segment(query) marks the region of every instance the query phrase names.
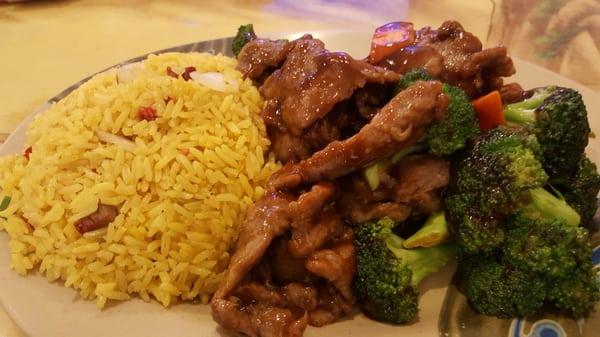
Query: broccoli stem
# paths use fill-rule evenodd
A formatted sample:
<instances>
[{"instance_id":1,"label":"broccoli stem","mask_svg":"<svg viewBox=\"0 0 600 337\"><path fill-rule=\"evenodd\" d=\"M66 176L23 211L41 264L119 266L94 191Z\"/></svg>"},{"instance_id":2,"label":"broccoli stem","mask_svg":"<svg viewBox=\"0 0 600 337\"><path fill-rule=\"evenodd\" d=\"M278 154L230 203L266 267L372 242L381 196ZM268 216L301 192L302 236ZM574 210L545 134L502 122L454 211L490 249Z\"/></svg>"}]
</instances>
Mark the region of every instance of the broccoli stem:
<instances>
[{"instance_id":1,"label":"broccoli stem","mask_svg":"<svg viewBox=\"0 0 600 337\"><path fill-rule=\"evenodd\" d=\"M521 207L521 212L526 216L533 219L545 218L548 219L559 219L564 221L569 225L574 226L578 226L580 222L580 216L574 209L569 206L565 200L558 198L543 188L538 188L530 190L530 202L525 206Z\"/></svg>"},{"instance_id":2,"label":"broccoli stem","mask_svg":"<svg viewBox=\"0 0 600 337\"><path fill-rule=\"evenodd\" d=\"M536 90L533 96L525 100L511 104L506 105L504 109L505 119L509 122L520 124L526 124L535 122L535 111L543 102L550 94L552 90L548 88L545 88L541 90Z\"/></svg>"},{"instance_id":3,"label":"broccoli stem","mask_svg":"<svg viewBox=\"0 0 600 337\"><path fill-rule=\"evenodd\" d=\"M422 227L415 233L404 241L403 245L405 249L410 249L420 247L432 247L440 244L446 241L449 236L448 227L445 217L444 211L439 211L429 216L429 217Z\"/></svg>"},{"instance_id":4,"label":"broccoli stem","mask_svg":"<svg viewBox=\"0 0 600 337\"><path fill-rule=\"evenodd\" d=\"M405 157L410 154L424 150L427 148L427 145L422 143L418 143L409 147L402 149L392 156L393 157L383 159L376 162L367 167L363 170L363 174L367 182L372 190L376 190L380 183L379 174L385 172L394 165L398 163Z\"/></svg>"},{"instance_id":5,"label":"broccoli stem","mask_svg":"<svg viewBox=\"0 0 600 337\"><path fill-rule=\"evenodd\" d=\"M439 270L448 264L456 255L457 251L457 247L452 244L442 244L434 247L411 249L404 249L402 244L406 241L393 233L386 238L386 245L396 257L400 259L409 266L412 271L411 283L415 288L428 275Z\"/></svg>"}]
</instances>

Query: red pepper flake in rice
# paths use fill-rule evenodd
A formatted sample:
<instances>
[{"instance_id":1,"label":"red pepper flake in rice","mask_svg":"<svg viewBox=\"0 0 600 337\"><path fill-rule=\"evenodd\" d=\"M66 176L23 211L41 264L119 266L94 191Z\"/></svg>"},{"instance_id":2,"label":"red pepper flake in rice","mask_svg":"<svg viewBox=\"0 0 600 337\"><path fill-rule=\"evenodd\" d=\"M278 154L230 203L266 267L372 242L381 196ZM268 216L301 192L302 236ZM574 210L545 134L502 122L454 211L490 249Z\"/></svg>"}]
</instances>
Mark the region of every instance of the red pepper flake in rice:
<instances>
[{"instance_id":1,"label":"red pepper flake in rice","mask_svg":"<svg viewBox=\"0 0 600 337\"><path fill-rule=\"evenodd\" d=\"M138 111L138 115L142 120L151 121L157 118L157 113L155 109L151 107L140 107Z\"/></svg>"},{"instance_id":2,"label":"red pepper flake in rice","mask_svg":"<svg viewBox=\"0 0 600 337\"><path fill-rule=\"evenodd\" d=\"M169 65L166 69L165 73L169 76L175 78L179 78L179 76L176 72L175 73Z\"/></svg>"},{"instance_id":3,"label":"red pepper flake in rice","mask_svg":"<svg viewBox=\"0 0 600 337\"><path fill-rule=\"evenodd\" d=\"M190 152L191 151L187 148L184 148L179 151L182 153L182 154L187 156Z\"/></svg>"},{"instance_id":4,"label":"red pepper flake in rice","mask_svg":"<svg viewBox=\"0 0 600 337\"><path fill-rule=\"evenodd\" d=\"M196 71L196 68L192 66L188 67L187 66L182 74L182 78L186 81L190 80L191 78L190 74L195 71Z\"/></svg>"},{"instance_id":5,"label":"red pepper flake in rice","mask_svg":"<svg viewBox=\"0 0 600 337\"><path fill-rule=\"evenodd\" d=\"M27 148L24 152L24 157L28 160L30 159L30 155L32 152L32 148L31 146Z\"/></svg>"}]
</instances>

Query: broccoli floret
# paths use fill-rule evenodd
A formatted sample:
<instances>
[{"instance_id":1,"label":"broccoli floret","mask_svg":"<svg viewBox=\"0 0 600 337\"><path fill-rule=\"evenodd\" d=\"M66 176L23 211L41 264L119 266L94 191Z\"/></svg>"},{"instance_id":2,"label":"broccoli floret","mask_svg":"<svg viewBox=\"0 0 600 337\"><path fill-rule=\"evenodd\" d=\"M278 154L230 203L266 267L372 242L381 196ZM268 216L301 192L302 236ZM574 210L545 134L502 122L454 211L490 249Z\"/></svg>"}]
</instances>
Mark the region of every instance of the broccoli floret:
<instances>
[{"instance_id":1,"label":"broccoli floret","mask_svg":"<svg viewBox=\"0 0 600 337\"><path fill-rule=\"evenodd\" d=\"M232 42L232 51L235 56L238 56L242 48L250 41L256 39L256 36L252 24L247 24L245 25L241 25L238 29L238 31Z\"/></svg>"},{"instance_id":2,"label":"broccoli floret","mask_svg":"<svg viewBox=\"0 0 600 337\"><path fill-rule=\"evenodd\" d=\"M586 109L581 96L578 92L572 89L553 86L536 89L531 98L517 103L510 104L505 107L505 117L508 122L524 126L530 129L536 136L541 146L542 155L541 160L544 168L552 179L564 179L572 175L576 169L587 145L590 132Z\"/></svg>"},{"instance_id":3,"label":"broccoli floret","mask_svg":"<svg viewBox=\"0 0 600 337\"><path fill-rule=\"evenodd\" d=\"M412 70L411 70L403 75L403 76L395 86L394 92L398 92L403 90L409 87L413 82L420 81L431 81L436 79L428 73L428 72L421 68L417 68Z\"/></svg>"},{"instance_id":4,"label":"broccoli floret","mask_svg":"<svg viewBox=\"0 0 600 337\"><path fill-rule=\"evenodd\" d=\"M457 87L444 84L443 91L450 99L448 108L442 121L435 124L428 129L426 136L426 140L429 145L431 153L440 156L448 156L465 147L468 141L476 137L480 132L478 121L474 110L470 102L469 98L463 90Z\"/></svg>"},{"instance_id":5,"label":"broccoli floret","mask_svg":"<svg viewBox=\"0 0 600 337\"><path fill-rule=\"evenodd\" d=\"M580 214L582 224L589 225L592 221L597 209L597 196L600 189L600 176L598 173L596 165L584 156L580 161L577 169L574 175L566 182L562 184L556 184L563 194L567 202Z\"/></svg>"},{"instance_id":6,"label":"broccoli floret","mask_svg":"<svg viewBox=\"0 0 600 337\"><path fill-rule=\"evenodd\" d=\"M384 218L376 222L366 223L358 226L355 230L356 237L355 242L357 257L357 270L354 282L354 291L365 313L372 318L376 320L400 324L408 322L414 319L418 310L418 285L427 275L438 270L447 264L454 257L456 249L453 245L445 244L429 248L422 248L409 250L402 247L404 240L392 232L394 222L388 218Z\"/></svg>"},{"instance_id":7,"label":"broccoli floret","mask_svg":"<svg viewBox=\"0 0 600 337\"><path fill-rule=\"evenodd\" d=\"M548 298L557 308L569 313L576 318L584 317L594 310L595 305L600 299L600 280L595 270L593 270L591 259L582 263L567 276L562 278L552 279L549 283Z\"/></svg>"},{"instance_id":8,"label":"broccoli floret","mask_svg":"<svg viewBox=\"0 0 600 337\"><path fill-rule=\"evenodd\" d=\"M546 297L546 282L543 278L534 273L502 264L493 258L477 256L471 256L461 261L462 276L465 283L464 290L469 302L476 311L482 314L496 316L501 318L520 317L534 313L541 308Z\"/></svg>"},{"instance_id":9,"label":"broccoli floret","mask_svg":"<svg viewBox=\"0 0 600 337\"><path fill-rule=\"evenodd\" d=\"M504 241L505 236L502 219L524 200L535 199L535 194L530 191L543 187L547 180L547 176L536 156L537 145L534 139L517 131L506 128L497 128L480 137L470 149L464 153L462 159L452 165L454 178L449 187L445 203L451 231L464 252L471 254L491 252Z\"/></svg>"},{"instance_id":10,"label":"broccoli floret","mask_svg":"<svg viewBox=\"0 0 600 337\"><path fill-rule=\"evenodd\" d=\"M425 140L429 147L429 152L435 155L442 156L448 156L465 147L469 140L474 138L478 135L480 130L476 115L469 98L463 90L457 87L445 84L443 86L443 93L449 97L449 104L446 110L444 118L439 122L434 124L428 129ZM423 69L414 69L405 74L396 86L396 91L401 91L416 81L424 81L435 79Z\"/></svg>"},{"instance_id":11,"label":"broccoli floret","mask_svg":"<svg viewBox=\"0 0 600 337\"><path fill-rule=\"evenodd\" d=\"M550 277L567 277L578 265L591 261L591 250L587 229L572 225L561 220L549 218L534 220L521 215L517 215L507 221L509 228L506 237L506 242L503 248L503 257L506 262L534 272L541 273Z\"/></svg>"}]
</instances>

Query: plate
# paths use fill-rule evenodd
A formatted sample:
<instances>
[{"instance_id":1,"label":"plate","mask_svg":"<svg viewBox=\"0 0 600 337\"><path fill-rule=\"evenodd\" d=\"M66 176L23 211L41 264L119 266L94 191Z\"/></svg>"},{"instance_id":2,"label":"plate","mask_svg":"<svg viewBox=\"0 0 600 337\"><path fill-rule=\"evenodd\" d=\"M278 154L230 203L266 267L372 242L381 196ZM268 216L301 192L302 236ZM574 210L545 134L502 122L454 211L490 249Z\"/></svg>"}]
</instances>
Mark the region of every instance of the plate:
<instances>
[{"instance_id":1,"label":"plate","mask_svg":"<svg viewBox=\"0 0 600 337\"><path fill-rule=\"evenodd\" d=\"M173 336L180 337L209 337L226 336L212 320L209 307L205 305L179 304L166 309L156 302L147 303L137 299L108 305L104 310L98 310L94 302L81 299L73 289L63 287L60 283L50 283L42 276L33 274L26 277L19 276L9 268L10 260L7 244L8 239L6 233L0 233L0 301L11 317L28 336L35 337L129 337L134 336L157 337ZM453 286L449 287L455 267L450 266L423 281L419 317L414 323L399 327L371 321L360 314L323 328L308 327L305 336L345 336L349 337L370 336L414 336L524 336L538 332L541 325L555 320L539 320L532 325L523 320L501 320L470 314L464 300ZM600 110L600 97L588 88L530 63L514 58L518 73L512 80L517 81L527 88L549 84L555 84L575 88L583 95L590 114L589 118L593 130L600 133L600 116L592 113ZM346 51L358 58L367 55L371 32L345 32L327 31L313 34L324 41L329 49ZM48 109L51 103L59 100L88 79L84 79L58 94L24 120L8 138L0 149L0 155L23 152L24 148L26 129L34 116ZM189 44L160 51L155 53L171 52L209 51L229 54L231 39L220 39ZM589 155L596 163L600 163L600 138L590 139ZM271 34L275 38L297 38L302 34ZM585 328L568 334L574 336L584 334ZM145 55L120 64L126 64L143 59ZM600 330L597 326L589 331L588 337ZM560 337L565 331L557 328L558 334L547 335ZM589 322L598 322L600 317L597 313ZM523 328L528 324L532 327L527 334Z\"/></svg>"}]
</instances>

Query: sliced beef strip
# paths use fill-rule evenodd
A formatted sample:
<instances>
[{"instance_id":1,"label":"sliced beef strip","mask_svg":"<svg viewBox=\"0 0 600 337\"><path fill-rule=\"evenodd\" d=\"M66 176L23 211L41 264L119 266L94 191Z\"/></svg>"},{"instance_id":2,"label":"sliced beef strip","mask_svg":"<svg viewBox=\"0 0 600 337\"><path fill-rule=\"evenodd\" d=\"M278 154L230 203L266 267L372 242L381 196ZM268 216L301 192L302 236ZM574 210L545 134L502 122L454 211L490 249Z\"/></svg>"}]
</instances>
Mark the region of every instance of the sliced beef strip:
<instances>
[{"instance_id":1,"label":"sliced beef strip","mask_svg":"<svg viewBox=\"0 0 600 337\"><path fill-rule=\"evenodd\" d=\"M291 134L276 117L270 118L263 115L263 119L267 121L267 129L269 137L272 143L272 151L274 152L276 159L284 163L294 163L309 157L315 152L324 148L326 145L335 140L341 140L353 134L363 126L366 122L358 113L349 100L337 104L325 117L318 120L312 125L304 130L300 136Z\"/></svg>"},{"instance_id":2,"label":"sliced beef strip","mask_svg":"<svg viewBox=\"0 0 600 337\"><path fill-rule=\"evenodd\" d=\"M394 201L398 203L407 204L419 213L429 214L441 209L441 198L439 194L439 190L448 185L450 175L448 162L430 155L414 155L408 157L401 161L395 169L395 174L398 182L394 191Z\"/></svg>"},{"instance_id":3,"label":"sliced beef strip","mask_svg":"<svg viewBox=\"0 0 600 337\"><path fill-rule=\"evenodd\" d=\"M480 41L476 36L464 30L461 24L455 21L445 21L436 31L428 27L418 30L416 45L421 46L432 46L443 58L443 70L440 76L446 82L460 87L472 97L477 97L490 90L499 89L502 84L501 77L513 75L515 70L512 60L507 55L506 48L502 46L490 48L484 50Z\"/></svg>"},{"instance_id":4,"label":"sliced beef strip","mask_svg":"<svg viewBox=\"0 0 600 337\"><path fill-rule=\"evenodd\" d=\"M310 273L305 269L304 257L297 257L291 254L288 248L289 239L285 236L281 236L274 241L270 249L270 259L269 257L273 279L280 284L285 284L291 282L301 282L309 279Z\"/></svg>"},{"instance_id":5,"label":"sliced beef strip","mask_svg":"<svg viewBox=\"0 0 600 337\"><path fill-rule=\"evenodd\" d=\"M368 84L364 87L356 90L352 96L353 100L356 105L357 111L366 121L371 120L376 114L387 102L392 93L393 87L377 84Z\"/></svg>"},{"instance_id":6,"label":"sliced beef strip","mask_svg":"<svg viewBox=\"0 0 600 337\"><path fill-rule=\"evenodd\" d=\"M356 224L377 220L386 216L397 222L403 222L412 214L420 214L427 215L439 210L442 206L440 190L449 183L449 163L431 155L412 155L405 158L389 172L388 183L381 184L374 192L361 174L355 174L345 179L346 190L341 193L341 197L338 202L338 208L347 220Z\"/></svg>"},{"instance_id":7,"label":"sliced beef strip","mask_svg":"<svg viewBox=\"0 0 600 337\"><path fill-rule=\"evenodd\" d=\"M273 239L284 233L289 228L290 222L287 212L287 207L290 201L294 199L293 195L283 192L268 192L265 196L254 204L240 228L240 232L234 253L232 257L223 281L213 297L213 299L219 299L226 298L230 293L260 260L267 250Z\"/></svg>"},{"instance_id":8,"label":"sliced beef strip","mask_svg":"<svg viewBox=\"0 0 600 337\"><path fill-rule=\"evenodd\" d=\"M227 330L244 334L250 337L302 337L310 316L305 312L300 314L289 309L269 305L260 303L255 303L244 306L229 300L221 299L216 299L211 302L212 314L214 320Z\"/></svg>"},{"instance_id":9,"label":"sliced beef strip","mask_svg":"<svg viewBox=\"0 0 600 337\"><path fill-rule=\"evenodd\" d=\"M318 287L318 298L319 300L317 308L309 312L309 325L320 327L332 323L349 314L354 310L354 299L346 299L338 292L336 288L329 284L320 284Z\"/></svg>"},{"instance_id":10,"label":"sliced beef strip","mask_svg":"<svg viewBox=\"0 0 600 337\"><path fill-rule=\"evenodd\" d=\"M280 307L286 307L286 300L276 287L269 287L265 284L251 281L249 282L244 282L235 288L234 295L242 301L242 302L247 304L255 302L268 305Z\"/></svg>"},{"instance_id":11,"label":"sliced beef strip","mask_svg":"<svg viewBox=\"0 0 600 337\"><path fill-rule=\"evenodd\" d=\"M313 285L307 283L303 283L295 282L287 285L282 288L282 293L286 300L288 306L300 308L304 310L309 311L313 310L317 307L318 303L317 290Z\"/></svg>"},{"instance_id":12,"label":"sliced beef strip","mask_svg":"<svg viewBox=\"0 0 600 337\"><path fill-rule=\"evenodd\" d=\"M512 60L507 54L506 48L502 46L484 49L480 40L476 36L466 31L457 21L446 21L437 29L426 27L418 30L415 43L404 48L378 63L382 67L403 74L414 68L423 68L434 77L439 78L444 82L460 87L472 98L478 97L487 92L500 89L503 83L502 77L514 75L515 70Z\"/></svg>"},{"instance_id":13,"label":"sliced beef strip","mask_svg":"<svg viewBox=\"0 0 600 337\"><path fill-rule=\"evenodd\" d=\"M291 282L282 287L271 286L255 282L245 282L238 287L235 292L236 297L246 304L259 303L293 310L300 309L307 311L315 309L318 305L317 290L315 286L310 283L304 282Z\"/></svg>"},{"instance_id":14,"label":"sliced beef strip","mask_svg":"<svg viewBox=\"0 0 600 337\"><path fill-rule=\"evenodd\" d=\"M269 69L279 67L285 60L293 46L293 44L286 40L282 40L254 39L246 44L239 53L238 58L238 63L237 68L247 77L254 80L258 80L262 78Z\"/></svg>"},{"instance_id":15,"label":"sliced beef strip","mask_svg":"<svg viewBox=\"0 0 600 337\"><path fill-rule=\"evenodd\" d=\"M388 217L396 222L401 222L407 219L411 213L411 208L407 205L391 201L373 202L366 202L357 198L350 200L346 199L342 205L342 210L346 219L348 219L351 223L358 224L380 219L384 217Z\"/></svg>"},{"instance_id":16,"label":"sliced beef strip","mask_svg":"<svg viewBox=\"0 0 600 337\"><path fill-rule=\"evenodd\" d=\"M323 246L332 236L341 231L343 225L340 217L332 207L326 207L326 204L333 200L335 192L335 184L328 182L322 182L312 186L311 190L301 195L297 201L291 202L288 208L289 215L293 220L291 238L288 245L289 252L294 256L299 257L305 257Z\"/></svg>"},{"instance_id":17,"label":"sliced beef strip","mask_svg":"<svg viewBox=\"0 0 600 337\"><path fill-rule=\"evenodd\" d=\"M433 122L442 118L448 103L448 98L442 92L442 83L435 81L428 82L417 82L399 93L374 116L372 120L353 136L343 141L334 141L307 159L295 164L288 164L271 176L269 184L271 189L294 188L301 184L309 184L319 181L336 179L363 167L379 159L387 157L403 148L412 145L424 136L427 129Z\"/></svg>"},{"instance_id":18,"label":"sliced beef strip","mask_svg":"<svg viewBox=\"0 0 600 337\"><path fill-rule=\"evenodd\" d=\"M330 52L326 50L322 41L315 39L310 35L306 35L293 42L293 46L281 68L273 72L265 81L260 90L267 101L263 115L268 117L279 116L287 131L297 136L301 135L304 130L329 113L336 104L350 97L355 90L364 86L368 83L394 83L400 78L397 74L352 58L348 54L340 52Z\"/></svg>"},{"instance_id":19,"label":"sliced beef strip","mask_svg":"<svg viewBox=\"0 0 600 337\"><path fill-rule=\"evenodd\" d=\"M305 257L322 247L331 240L331 238L340 233L343 229L343 222L340 216L335 209L328 207L322 214L308 225L300 229L294 229L290 240L288 244L288 249L293 256L300 257Z\"/></svg>"},{"instance_id":20,"label":"sliced beef strip","mask_svg":"<svg viewBox=\"0 0 600 337\"><path fill-rule=\"evenodd\" d=\"M288 213L293 220L292 227L295 229L301 229L302 227L309 226L314 218L320 214L326 204L333 199L335 192L335 184L325 181L313 185L310 190L303 194L295 201L290 202L288 209Z\"/></svg>"},{"instance_id":21,"label":"sliced beef strip","mask_svg":"<svg viewBox=\"0 0 600 337\"><path fill-rule=\"evenodd\" d=\"M387 69L393 70L401 74L404 74L411 70L420 68L426 71L434 77L440 77L444 69L444 58L434 47L427 45L412 45L401 49L393 54L376 64Z\"/></svg>"},{"instance_id":22,"label":"sliced beef strip","mask_svg":"<svg viewBox=\"0 0 600 337\"><path fill-rule=\"evenodd\" d=\"M503 104L509 104L519 102L531 97L535 91L529 90L525 90L517 83L513 82L505 85L500 89L500 93L502 100Z\"/></svg>"},{"instance_id":23,"label":"sliced beef strip","mask_svg":"<svg viewBox=\"0 0 600 337\"><path fill-rule=\"evenodd\" d=\"M354 245L352 239L344 242L341 242L331 248L320 250L312 254L306 261L306 269L318 276L322 277L331 282L344 298L349 299L353 298L351 286L356 269L356 258Z\"/></svg>"}]
</instances>

